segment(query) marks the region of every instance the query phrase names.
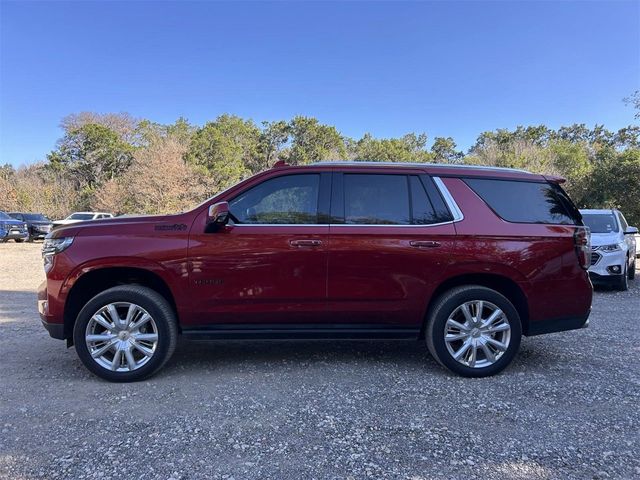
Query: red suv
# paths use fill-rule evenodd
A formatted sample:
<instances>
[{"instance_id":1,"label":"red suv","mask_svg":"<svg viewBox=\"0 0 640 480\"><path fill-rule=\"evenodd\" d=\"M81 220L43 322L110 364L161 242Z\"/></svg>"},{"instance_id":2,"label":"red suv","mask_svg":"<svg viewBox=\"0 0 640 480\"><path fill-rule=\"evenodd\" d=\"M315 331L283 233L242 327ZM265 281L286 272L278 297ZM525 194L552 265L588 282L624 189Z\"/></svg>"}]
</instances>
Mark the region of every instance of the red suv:
<instances>
[{"instance_id":1,"label":"red suv","mask_svg":"<svg viewBox=\"0 0 640 480\"><path fill-rule=\"evenodd\" d=\"M476 377L494 374L505 368L516 355L522 335L534 335L586 327L593 291L586 271L590 258L589 231L583 225L580 213L559 185L563 179L498 168L421 164L341 163L331 162L298 167L279 165L240 183L188 212L175 215L119 218L86 222L57 229L48 236L42 249L47 279L40 288L38 306L43 323L53 338L66 339L89 370L110 381L137 381L159 370L173 353L178 335L212 339L423 339L438 362L459 375Z\"/></svg>"}]
</instances>

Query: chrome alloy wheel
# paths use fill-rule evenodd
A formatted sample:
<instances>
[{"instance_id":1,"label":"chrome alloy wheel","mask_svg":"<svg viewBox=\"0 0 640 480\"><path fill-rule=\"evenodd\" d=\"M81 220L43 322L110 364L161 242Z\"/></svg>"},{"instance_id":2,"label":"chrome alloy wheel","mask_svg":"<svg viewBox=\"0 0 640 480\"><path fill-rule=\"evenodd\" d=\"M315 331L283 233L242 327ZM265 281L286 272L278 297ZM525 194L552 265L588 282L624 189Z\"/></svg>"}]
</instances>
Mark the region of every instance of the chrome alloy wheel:
<instances>
[{"instance_id":1,"label":"chrome alloy wheel","mask_svg":"<svg viewBox=\"0 0 640 480\"><path fill-rule=\"evenodd\" d=\"M123 372L136 370L146 364L153 356L156 350L158 342L158 331L155 321L148 312L138 305L127 302L115 302L102 307L92 316L87 325L85 333L85 341L90 354L94 361L104 368L112 371Z\"/></svg>"},{"instance_id":2,"label":"chrome alloy wheel","mask_svg":"<svg viewBox=\"0 0 640 480\"><path fill-rule=\"evenodd\" d=\"M508 319L504 312L494 304L487 301L477 300L466 302L456 308L447 319L444 334L445 344L450 355L458 362L468 367L475 368L481 368L490 366L500 359L508 349L511 338L511 327Z\"/></svg>"}]
</instances>

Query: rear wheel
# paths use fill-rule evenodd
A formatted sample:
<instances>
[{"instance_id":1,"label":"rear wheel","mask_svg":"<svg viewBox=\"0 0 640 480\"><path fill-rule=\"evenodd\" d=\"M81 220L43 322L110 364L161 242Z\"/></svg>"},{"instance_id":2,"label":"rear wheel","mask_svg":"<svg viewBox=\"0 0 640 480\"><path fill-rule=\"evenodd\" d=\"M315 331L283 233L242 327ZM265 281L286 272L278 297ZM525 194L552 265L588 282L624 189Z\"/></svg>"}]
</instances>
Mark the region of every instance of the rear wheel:
<instances>
[{"instance_id":1,"label":"rear wheel","mask_svg":"<svg viewBox=\"0 0 640 480\"><path fill-rule=\"evenodd\" d=\"M24 242L24 239L15 239L16 244L17 243L21 243Z\"/></svg>"},{"instance_id":2,"label":"rear wheel","mask_svg":"<svg viewBox=\"0 0 640 480\"><path fill-rule=\"evenodd\" d=\"M522 332L519 314L509 300L498 292L482 286L469 285L454 288L437 299L429 314L426 329L426 339L428 348L433 357L441 364L459 375L470 377L483 377L498 373L509 365L518 351Z\"/></svg>"},{"instance_id":3,"label":"rear wheel","mask_svg":"<svg viewBox=\"0 0 640 480\"><path fill-rule=\"evenodd\" d=\"M111 288L97 295L86 304L78 315L74 330L74 343L79 358L91 372L109 381L122 382L138 381L153 375L168 361L174 351L177 339L177 328L175 314L166 300L155 291L145 287L134 285L128 285Z\"/></svg>"}]
</instances>

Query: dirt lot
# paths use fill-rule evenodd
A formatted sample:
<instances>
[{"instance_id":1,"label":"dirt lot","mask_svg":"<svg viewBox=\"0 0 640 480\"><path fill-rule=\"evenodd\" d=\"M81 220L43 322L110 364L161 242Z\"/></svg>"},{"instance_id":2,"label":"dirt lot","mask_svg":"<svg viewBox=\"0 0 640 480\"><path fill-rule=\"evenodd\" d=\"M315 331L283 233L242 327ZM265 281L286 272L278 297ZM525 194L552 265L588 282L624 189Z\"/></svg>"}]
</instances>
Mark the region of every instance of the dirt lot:
<instances>
[{"instance_id":1,"label":"dirt lot","mask_svg":"<svg viewBox=\"0 0 640 480\"><path fill-rule=\"evenodd\" d=\"M203 343L182 341L172 361L159 375L139 384L108 384L85 371L73 351L47 336L35 311L35 289L43 277L38 245L0 244L0 478L272 478L276 479L331 478L640 478L640 281L636 280L628 293L596 292L590 329L525 339L514 365L500 376L477 380L452 377L431 359L422 344L399 342L251 342Z\"/></svg>"}]
</instances>

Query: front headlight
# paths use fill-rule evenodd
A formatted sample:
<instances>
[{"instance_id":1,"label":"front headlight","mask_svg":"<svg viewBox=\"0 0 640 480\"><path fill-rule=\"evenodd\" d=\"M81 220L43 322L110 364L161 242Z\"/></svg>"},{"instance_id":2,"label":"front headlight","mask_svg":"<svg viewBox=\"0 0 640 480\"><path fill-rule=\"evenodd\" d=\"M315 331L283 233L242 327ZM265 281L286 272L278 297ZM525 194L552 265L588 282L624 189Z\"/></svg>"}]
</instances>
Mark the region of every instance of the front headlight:
<instances>
[{"instance_id":1,"label":"front headlight","mask_svg":"<svg viewBox=\"0 0 640 480\"><path fill-rule=\"evenodd\" d=\"M44 269L47 274L53 264L53 257L68 248L73 243L73 237L47 238L50 234L45 238L42 249L42 254L44 262Z\"/></svg>"},{"instance_id":2,"label":"front headlight","mask_svg":"<svg viewBox=\"0 0 640 480\"><path fill-rule=\"evenodd\" d=\"M62 252L71 245L73 241L73 237L61 237L57 238L45 238L42 249L42 256L45 257L52 256Z\"/></svg>"},{"instance_id":3,"label":"front headlight","mask_svg":"<svg viewBox=\"0 0 640 480\"><path fill-rule=\"evenodd\" d=\"M612 252L621 250L620 246L617 244L612 244L608 245L605 245L597 247L596 250L604 251L605 252Z\"/></svg>"}]
</instances>

